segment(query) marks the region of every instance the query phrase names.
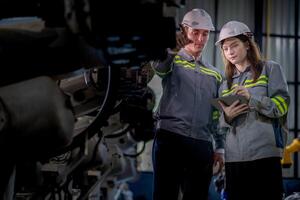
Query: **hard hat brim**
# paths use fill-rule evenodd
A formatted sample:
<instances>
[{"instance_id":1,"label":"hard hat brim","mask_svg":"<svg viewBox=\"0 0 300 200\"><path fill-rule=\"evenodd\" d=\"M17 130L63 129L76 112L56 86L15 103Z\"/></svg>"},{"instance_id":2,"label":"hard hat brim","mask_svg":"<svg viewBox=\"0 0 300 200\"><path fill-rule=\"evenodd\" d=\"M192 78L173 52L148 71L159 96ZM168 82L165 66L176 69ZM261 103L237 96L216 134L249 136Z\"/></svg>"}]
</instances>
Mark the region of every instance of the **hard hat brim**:
<instances>
[{"instance_id":1,"label":"hard hat brim","mask_svg":"<svg viewBox=\"0 0 300 200\"><path fill-rule=\"evenodd\" d=\"M199 29L204 30L215 31L215 28L213 27L209 27L209 28L205 26L197 25L199 26L195 25L197 26L192 26L185 23L182 23L182 25L187 26L193 29Z\"/></svg>"}]
</instances>

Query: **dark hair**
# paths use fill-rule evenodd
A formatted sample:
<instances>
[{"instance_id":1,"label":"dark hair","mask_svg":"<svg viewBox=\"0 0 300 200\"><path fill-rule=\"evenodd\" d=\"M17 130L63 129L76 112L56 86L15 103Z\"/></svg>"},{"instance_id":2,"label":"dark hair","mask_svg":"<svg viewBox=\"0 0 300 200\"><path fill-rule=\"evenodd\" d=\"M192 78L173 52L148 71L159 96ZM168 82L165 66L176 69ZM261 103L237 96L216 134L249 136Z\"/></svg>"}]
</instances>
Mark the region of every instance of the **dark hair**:
<instances>
[{"instance_id":1,"label":"dark hair","mask_svg":"<svg viewBox=\"0 0 300 200\"><path fill-rule=\"evenodd\" d=\"M251 64L250 68L252 72L253 76L253 82L256 82L261 73L263 67L261 53L258 46L252 38L242 34L235 36L234 37L240 40L245 43L249 43L249 49L247 52L247 58ZM226 75L228 89L231 88L233 80L235 65L229 62L225 57L223 50L222 51L222 55L223 61L225 65L225 77ZM221 41L221 48L223 48L223 44L225 40Z\"/></svg>"}]
</instances>

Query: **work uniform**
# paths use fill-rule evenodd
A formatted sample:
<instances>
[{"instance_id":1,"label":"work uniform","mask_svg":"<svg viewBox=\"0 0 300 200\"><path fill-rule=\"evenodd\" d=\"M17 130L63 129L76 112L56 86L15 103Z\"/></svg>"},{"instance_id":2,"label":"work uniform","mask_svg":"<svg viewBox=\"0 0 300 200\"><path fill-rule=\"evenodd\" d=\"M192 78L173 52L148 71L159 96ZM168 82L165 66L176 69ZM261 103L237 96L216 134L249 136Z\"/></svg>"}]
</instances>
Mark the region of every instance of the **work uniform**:
<instances>
[{"instance_id":1,"label":"work uniform","mask_svg":"<svg viewBox=\"0 0 300 200\"><path fill-rule=\"evenodd\" d=\"M228 199L248 199L252 198L250 193L256 193L255 200L263 199L262 196L258 196L259 193L265 195L265 191L272 191L272 194L276 194L276 192L282 192L282 182L277 180L282 179L281 166L279 161L282 154L283 148L285 144L287 135L286 117L290 100L287 83L281 67L278 63L271 61L262 62L263 67L262 71L256 82L253 81L250 65L243 73L234 72L233 81L231 88L227 88L227 81L224 81L219 90L220 96L225 96L232 95L236 86L241 85L247 88L251 96L248 104L250 108L247 113L237 116L229 125L225 120L223 113L220 118L220 126L228 128L228 132L226 136L225 150L226 172L226 187L230 194L231 187L239 188L242 194L250 191L248 198L239 196ZM260 191L251 191L251 184L247 183L261 184ZM266 198L276 200L271 195ZM236 180L230 180L232 176ZM281 185L274 185L279 182ZM236 190L234 193L239 194ZM263 182L267 180L268 183Z\"/></svg>"},{"instance_id":2,"label":"work uniform","mask_svg":"<svg viewBox=\"0 0 300 200\"><path fill-rule=\"evenodd\" d=\"M182 48L175 56L170 55L165 61L153 66L156 72L162 79L163 94L156 114L157 124L157 130L154 142L153 151L154 181L154 200L162 199L177 200L178 193L175 193L181 185L184 199L206 199L209 185L212 174L213 156L214 148L218 149L222 149L224 144L224 135L217 131L219 113L210 103L211 99L218 97L218 90L222 80L222 76L219 70L207 63L203 61L201 57L196 60Z\"/></svg>"}]
</instances>

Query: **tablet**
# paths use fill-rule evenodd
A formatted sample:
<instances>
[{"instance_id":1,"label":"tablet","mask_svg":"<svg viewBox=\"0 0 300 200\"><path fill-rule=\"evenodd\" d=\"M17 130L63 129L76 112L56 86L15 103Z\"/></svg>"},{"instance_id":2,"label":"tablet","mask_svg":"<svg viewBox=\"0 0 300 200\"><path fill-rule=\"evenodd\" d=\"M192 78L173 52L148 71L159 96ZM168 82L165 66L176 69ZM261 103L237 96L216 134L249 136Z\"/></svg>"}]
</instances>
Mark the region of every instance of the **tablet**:
<instances>
[{"instance_id":1,"label":"tablet","mask_svg":"<svg viewBox=\"0 0 300 200\"><path fill-rule=\"evenodd\" d=\"M222 101L225 105L229 106L230 105L237 100L239 100L241 104L246 104L248 103L248 99L247 101L246 97L239 95L228 95L230 96L226 96L212 99L211 102L212 105L221 111L222 111L222 107L221 106L218 102L218 101Z\"/></svg>"}]
</instances>

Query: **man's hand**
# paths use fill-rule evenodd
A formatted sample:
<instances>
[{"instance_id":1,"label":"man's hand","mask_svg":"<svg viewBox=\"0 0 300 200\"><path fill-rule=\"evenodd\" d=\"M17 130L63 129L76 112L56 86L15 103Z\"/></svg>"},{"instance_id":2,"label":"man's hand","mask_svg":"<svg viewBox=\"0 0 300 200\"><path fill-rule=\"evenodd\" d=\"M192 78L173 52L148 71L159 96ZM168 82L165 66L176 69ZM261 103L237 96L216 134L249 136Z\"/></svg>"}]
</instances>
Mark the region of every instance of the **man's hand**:
<instances>
[{"instance_id":1,"label":"man's hand","mask_svg":"<svg viewBox=\"0 0 300 200\"><path fill-rule=\"evenodd\" d=\"M184 33L180 31L177 31L176 34L176 49L178 49L183 48L187 43L188 45L189 41Z\"/></svg>"},{"instance_id":2,"label":"man's hand","mask_svg":"<svg viewBox=\"0 0 300 200\"><path fill-rule=\"evenodd\" d=\"M214 154L214 165L212 166L217 167L217 171L213 174L216 174L220 173L223 168L224 164L224 159L225 161L224 157L224 153L220 153L216 152Z\"/></svg>"}]
</instances>

